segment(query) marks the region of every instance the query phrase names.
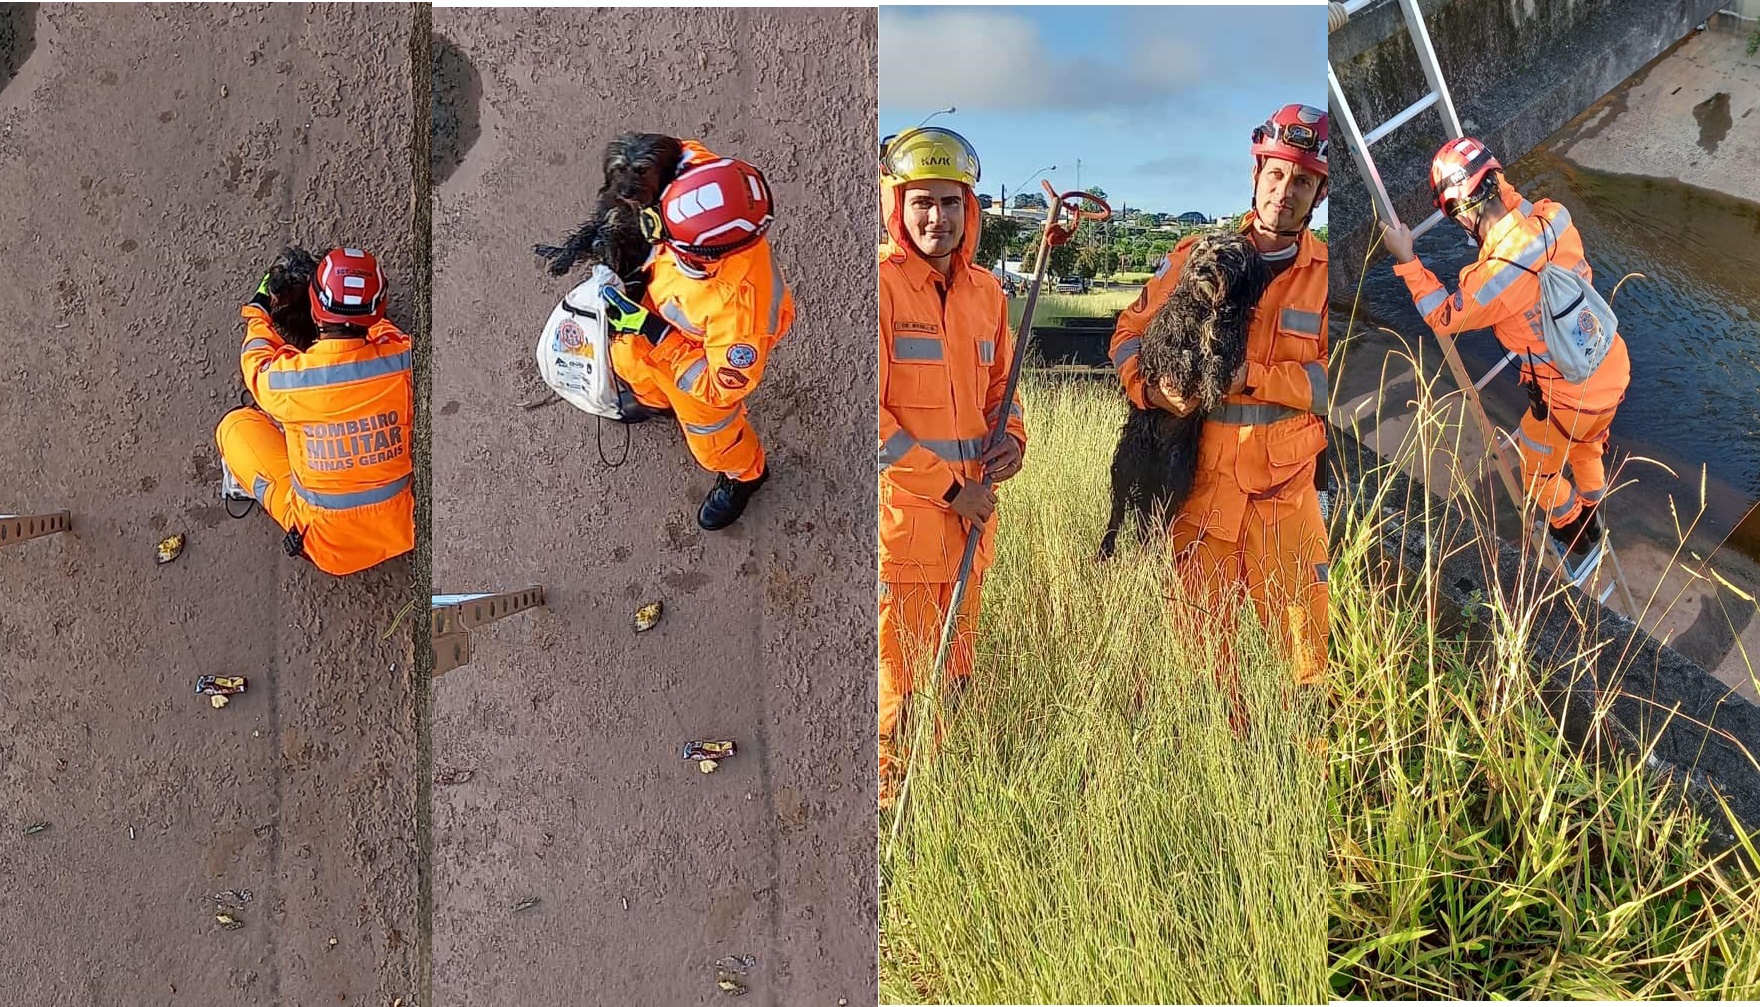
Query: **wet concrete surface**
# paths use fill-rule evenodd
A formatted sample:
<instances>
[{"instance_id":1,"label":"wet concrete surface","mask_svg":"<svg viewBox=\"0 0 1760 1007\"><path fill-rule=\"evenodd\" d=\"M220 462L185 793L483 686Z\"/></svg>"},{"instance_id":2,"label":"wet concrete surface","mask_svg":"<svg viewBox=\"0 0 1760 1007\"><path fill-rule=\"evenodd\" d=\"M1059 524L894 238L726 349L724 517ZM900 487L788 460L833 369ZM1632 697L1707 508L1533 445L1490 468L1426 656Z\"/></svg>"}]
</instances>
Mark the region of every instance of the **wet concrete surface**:
<instances>
[{"instance_id":1,"label":"wet concrete surface","mask_svg":"<svg viewBox=\"0 0 1760 1007\"><path fill-rule=\"evenodd\" d=\"M1746 42L1756 23L1724 14L1712 15L1704 30L1692 32L1561 129L1548 143L1559 155L1575 163L1609 173L1669 179L1760 204L1760 54L1748 55Z\"/></svg>"},{"instance_id":2,"label":"wet concrete surface","mask_svg":"<svg viewBox=\"0 0 1760 1007\"><path fill-rule=\"evenodd\" d=\"M433 25L480 74L479 137L435 194L435 588L446 593L544 586L548 605L475 631L473 662L436 680L434 723L434 1002L454 1007L721 1003L713 964L725 955L755 955L744 1005L875 1002L874 743L875 561L874 435L875 13L867 11L438 10ZM604 143L630 129L692 137L761 166L775 190L779 217L770 237L797 302L797 319L751 401L752 420L770 452L774 475L741 522L723 534L698 531L694 513L709 484L666 419L632 428L627 464L601 465L594 419L563 404L523 409L547 398L532 356L541 323L574 281L549 278L530 248L568 234L592 208ZM739 753L707 777L679 757L690 739L733 739ZM667 603L660 627L637 637L630 624L635 608L658 597ZM606 424L606 453L620 455L624 430Z\"/></svg>"},{"instance_id":3,"label":"wet concrete surface","mask_svg":"<svg viewBox=\"0 0 1760 1007\"><path fill-rule=\"evenodd\" d=\"M36 14L36 49L0 101L0 510L71 510L74 532L0 551L0 1003L13 1004L387 1004L416 995L418 850L413 691L408 636L382 637L411 592L411 565L402 559L342 581L286 557L269 519L227 520L220 505L214 427L240 392L238 308L283 242L361 244L376 250L392 285L391 318L412 312L410 81L407 52L412 13L407 7L45 5ZM250 688L221 711L191 691L198 674L246 675ZM213 893L249 889L236 931L218 927ZM156 567L154 544L173 531L187 535L181 559ZM22 837L22 824L39 819L51 828Z\"/></svg>"},{"instance_id":4,"label":"wet concrete surface","mask_svg":"<svg viewBox=\"0 0 1760 1007\"><path fill-rule=\"evenodd\" d=\"M35 50L36 22L39 5L34 3L0 3L0 92L4 92Z\"/></svg>"},{"instance_id":5,"label":"wet concrete surface","mask_svg":"<svg viewBox=\"0 0 1760 1007\"><path fill-rule=\"evenodd\" d=\"M1760 204L1728 193L1760 188L1760 173L1708 169L1760 136L1760 118L1741 119L1750 102L1742 82L1754 71L1726 27L1695 34L1671 49L1508 169L1510 178L1527 196L1555 198L1569 207L1604 295L1627 273L1642 272L1625 283L1613 303L1632 358L1633 382L1614 422L1610 459L1627 459L1618 481L1634 480L1609 503L1619 551L1645 627L1752 699L1760 650L1760 625L1753 601L1738 594L1760 592L1760 522L1754 507L1760 488ZM1427 374L1437 374L1441 358L1404 285L1383 257L1370 265L1363 287L1363 320L1385 326L1409 340L1424 337ZM1338 400L1353 409L1369 409L1386 356L1403 342L1380 332L1353 339ZM1418 255L1452 289L1475 253L1459 230L1446 222L1419 241ZM1390 446L1410 428L1410 412L1401 408L1414 387L1408 366L1395 362L1382 429L1366 439ZM1485 390L1488 411L1500 428L1513 428L1526 404L1511 369ZM1468 334L1459 345L1473 375L1484 374L1502 353L1488 332ZM1687 169L1686 177L1727 187L1719 192L1673 178L1630 173L1637 167ZM1477 459L1479 438L1468 425L1463 448ZM1733 110L1735 128L1720 127L1717 109ZM1339 323L1351 312L1349 303L1334 305ZM1434 464L1433 481L1453 478Z\"/></svg>"}]
</instances>

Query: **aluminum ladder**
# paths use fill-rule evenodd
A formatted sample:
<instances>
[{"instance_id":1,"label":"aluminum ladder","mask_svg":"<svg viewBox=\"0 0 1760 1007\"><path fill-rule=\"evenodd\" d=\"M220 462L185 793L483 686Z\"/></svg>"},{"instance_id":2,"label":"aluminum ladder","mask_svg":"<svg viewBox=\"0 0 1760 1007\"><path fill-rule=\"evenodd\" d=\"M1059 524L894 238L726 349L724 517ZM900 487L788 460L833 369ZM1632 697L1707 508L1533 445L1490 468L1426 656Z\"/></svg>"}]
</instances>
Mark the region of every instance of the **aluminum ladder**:
<instances>
[{"instance_id":1,"label":"aluminum ladder","mask_svg":"<svg viewBox=\"0 0 1760 1007\"><path fill-rule=\"evenodd\" d=\"M1366 180L1379 219L1401 224L1369 148L1434 106L1449 140L1465 135L1417 0L1396 0L1430 91L1366 134L1361 131L1335 70L1328 61L1328 88L1334 118L1343 124L1346 143L1362 177ZM1499 434L1487 415L1477 392L1517 357L1510 352L1481 378L1474 381L1457 352L1452 336L1436 335L1451 373L1466 401L1512 503L1520 514L1525 509L1525 495L1515 474L1522 469L1507 453L1514 441ZM1615 566L1615 580L1621 589L1631 617L1636 620L1639 614L1613 550L1609 533L1604 528L1602 549ZM1543 520L1536 543L1544 556L1552 556L1558 573L1594 597L1585 579L1572 578L1546 542ZM1440 223L1445 215L1439 208L1412 230L1414 240ZM1346 19L1383 0L1346 0L1341 6ZM1608 592L1601 592L1598 600L1605 602Z\"/></svg>"}]
</instances>

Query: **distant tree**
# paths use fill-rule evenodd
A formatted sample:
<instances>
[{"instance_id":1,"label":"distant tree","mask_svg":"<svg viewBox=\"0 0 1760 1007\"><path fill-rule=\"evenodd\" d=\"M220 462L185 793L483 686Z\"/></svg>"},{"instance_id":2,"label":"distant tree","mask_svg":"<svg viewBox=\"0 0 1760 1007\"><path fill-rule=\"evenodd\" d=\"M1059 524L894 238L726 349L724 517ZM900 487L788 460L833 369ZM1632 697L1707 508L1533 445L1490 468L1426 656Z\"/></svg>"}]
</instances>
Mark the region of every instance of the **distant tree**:
<instances>
[{"instance_id":1,"label":"distant tree","mask_svg":"<svg viewBox=\"0 0 1760 1007\"><path fill-rule=\"evenodd\" d=\"M977 263L987 268L1007 258L1007 249L1018 245L1018 239L1028 223L1020 219L995 216L986 216L983 221L976 256Z\"/></svg>"},{"instance_id":2,"label":"distant tree","mask_svg":"<svg viewBox=\"0 0 1760 1007\"><path fill-rule=\"evenodd\" d=\"M1048 275L1053 276L1075 275L1079 253L1077 249L1069 244L1052 246L1049 254ZM1043 231L1036 231L1028 240L1022 254L1023 268L1030 272L1035 262Z\"/></svg>"},{"instance_id":3,"label":"distant tree","mask_svg":"<svg viewBox=\"0 0 1760 1007\"><path fill-rule=\"evenodd\" d=\"M1048 209L1047 201L1041 193L1033 192L1018 193L1013 199L1012 207L1016 209L1032 208L1039 209Z\"/></svg>"},{"instance_id":4,"label":"distant tree","mask_svg":"<svg viewBox=\"0 0 1760 1007\"><path fill-rule=\"evenodd\" d=\"M1319 227L1313 229L1318 238L1324 243L1328 240L1328 225L1322 225Z\"/></svg>"}]
</instances>

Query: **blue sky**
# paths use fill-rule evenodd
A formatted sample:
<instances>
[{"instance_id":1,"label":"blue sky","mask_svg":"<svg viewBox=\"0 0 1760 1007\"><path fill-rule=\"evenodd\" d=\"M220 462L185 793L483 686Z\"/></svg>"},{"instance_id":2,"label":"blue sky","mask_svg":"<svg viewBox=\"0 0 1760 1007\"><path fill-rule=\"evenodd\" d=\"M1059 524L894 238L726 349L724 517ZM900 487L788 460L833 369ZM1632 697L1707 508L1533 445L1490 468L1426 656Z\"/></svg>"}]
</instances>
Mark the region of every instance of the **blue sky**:
<instances>
[{"instance_id":1,"label":"blue sky","mask_svg":"<svg viewBox=\"0 0 1760 1007\"><path fill-rule=\"evenodd\" d=\"M931 120L965 134L978 150L984 171L979 189L994 196L1002 184L1011 192L1038 168L1054 163L1059 169L1047 175L1060 190L1076 188L1079 157L1081 187L1100 185L1116 203L1175 213L1196 209L1212 217L1248 210L1251 197L1250 131L1284 103L1325 106L1325 6L1302 7L881 7L879 11L879 121L881 137L911 126L936 109L957 105L958 111ZM1326 222L1325 204L1315 214L1315 224Z\"/></svg>"}]
</instances>

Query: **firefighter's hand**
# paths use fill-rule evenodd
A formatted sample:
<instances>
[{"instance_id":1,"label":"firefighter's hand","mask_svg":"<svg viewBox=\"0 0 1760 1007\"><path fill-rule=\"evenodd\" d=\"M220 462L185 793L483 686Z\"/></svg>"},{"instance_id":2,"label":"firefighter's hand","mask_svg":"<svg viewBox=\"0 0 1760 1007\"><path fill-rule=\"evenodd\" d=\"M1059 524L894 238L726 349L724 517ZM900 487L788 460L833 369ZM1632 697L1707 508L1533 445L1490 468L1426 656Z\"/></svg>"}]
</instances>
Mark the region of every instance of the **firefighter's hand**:
<instances>
[{"instance_id":1,"label":"firefighter's hand","mask_svg":"<svg viewBox=\"0 0 1760 1007\"><path fill-rule=\"evenodd\" d=\"M986 524L994 512L996 500L995 490L981 482L969 481L961 484L960 490L949 504L951 510L971 524L980 527Z\"/></svg>"},{"instance_id":2,"label":"firefighter's hand","mask_svg":"<svg viewBox=\"0 0 1760 1007\"><path fill-rule=\"evenodd\" d=\"M1413 248L1414 240L1411 230L1403 224L1390 224L1382 222L1382 237L1384 245L1397 262L1401 264L1412 261L1415 257Z\"/></svg>"},{"instance_id":3,"label":"firefighter's hand","mask_svg":"<svg viewBox=\"0 0 1760 1007\"><path fill-rule=\"evenodd\" d=\"M1233 376L1227 394L1236 394L1242 392L1246 386L1248 371L1248 363L1244 360Z\"/></svg>"},{"instance_id":4,"label":"firefighter's hand","mask_svg":"<svg viewBox=\"0 0 1760 1007\"><path fill-rule=\"evenodd\" d=\"M1158 386L1150 386L1145 389L1145 397L1152 407L1163 409L1177 417L1183 418L1195 410L1197 403L1187 401L1177 393L1170 381L1164 378Z\"/></svg>"},{"instance_id":5,"label":"firefighter's hand","mask_svg":"<svg viewBox=\"0 0 1760 1007\"><path fill-rule=\"evenodd\" d=\"M987 478L994 483L1000 483L1018 474L1022 467L1023 453L1020 444L1014 436L1005 433L997 444L986 451L982 458Z\"/></svg>"}]
</instances>

